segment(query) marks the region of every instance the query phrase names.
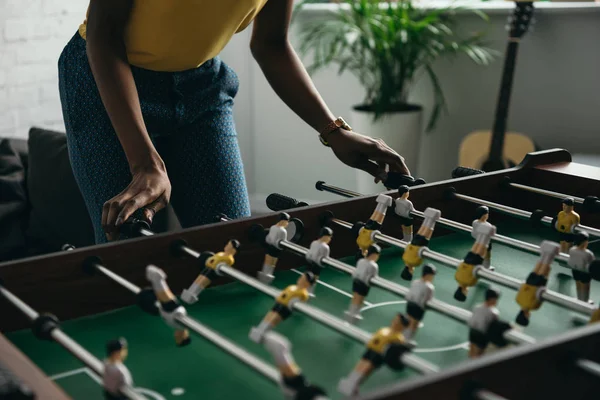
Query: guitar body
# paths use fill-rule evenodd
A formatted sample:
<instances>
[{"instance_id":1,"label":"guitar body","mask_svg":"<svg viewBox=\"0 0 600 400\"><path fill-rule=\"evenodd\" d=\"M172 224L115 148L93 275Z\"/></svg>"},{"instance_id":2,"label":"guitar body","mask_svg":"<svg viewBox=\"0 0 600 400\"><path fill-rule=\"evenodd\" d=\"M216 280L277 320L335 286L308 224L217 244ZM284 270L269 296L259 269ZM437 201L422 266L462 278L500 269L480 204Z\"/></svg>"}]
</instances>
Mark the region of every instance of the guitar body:
<instances>
[{"instance_id":1,"label":"guitar body","mask_svg":"<svg viewBox=\"0 0 600 400\"><path fill-rule=\"evenodd\" d=\"M510 98L519 42L527 30L531 22L533 11L533 2L517 2L509 26L509 38L506 51L500 88L493 127L491 131L478 131L470 134L462 142L459 153L459 166L480 169L486 172L495 171L511 167L520 163L527 153L535 151L536 147L531 139L522 134L506 131Z\"/></svg>"},{"instance_id":2,"label":"guitar body","mask_svg":"<svg viewBox=\"0 0 600 400\"><path fill-rule=\"evenodd\" d=\"M461 144L459 152L459 165L466 167L491 171L500 169L509 168L519 164L528 153L536 151L536 147L532 139L525 135L514 132L507 132L505 134L502 152L501 164L499 168L494 168L494 165L488 164L495 161L489 158L489 154L486 150L490 148L492 137L492 131L477 131L467 135Z\"/></svg>"}]
</instances>

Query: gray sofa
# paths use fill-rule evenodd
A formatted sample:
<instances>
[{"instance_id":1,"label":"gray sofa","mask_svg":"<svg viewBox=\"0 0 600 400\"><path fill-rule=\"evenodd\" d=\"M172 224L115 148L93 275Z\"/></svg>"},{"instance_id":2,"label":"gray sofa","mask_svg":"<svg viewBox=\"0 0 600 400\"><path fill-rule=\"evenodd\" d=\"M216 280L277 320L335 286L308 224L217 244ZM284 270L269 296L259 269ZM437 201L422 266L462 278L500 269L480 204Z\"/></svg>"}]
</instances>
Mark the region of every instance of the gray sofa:
<instances>
[{"instance_id":1,"label":"gray sofa","mask_svg":"<svg viewBox=\"0 0 600 400\"><path fill-rule=\"evenodd\" d=\"M74 179L69 161L65 134L33 127L30 131L27 139L0 138L0 262L58 251L66 242L78 247L94 245L94 236L91 222L81 195ZM179 225L173 210L169 207L156 214L152 229L157 232L178 229Z\"/></svg>"}]
</instances>

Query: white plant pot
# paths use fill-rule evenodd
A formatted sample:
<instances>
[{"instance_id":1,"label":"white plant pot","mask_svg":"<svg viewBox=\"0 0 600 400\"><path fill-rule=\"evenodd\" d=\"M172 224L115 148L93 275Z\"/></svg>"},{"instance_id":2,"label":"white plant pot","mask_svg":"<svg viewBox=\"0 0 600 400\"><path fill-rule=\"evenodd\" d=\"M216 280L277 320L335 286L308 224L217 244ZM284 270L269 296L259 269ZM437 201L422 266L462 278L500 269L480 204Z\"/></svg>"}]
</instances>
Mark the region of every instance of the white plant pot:
<instances>
[{"instance_id":1,"label":"white plant pot","mask_svg":"<svg viewBox=\"0 0 600 400\"><path fill-rule=\"evenodd\" d=\"M418 164L418 159L420 148L420 142L422 131L422 108L414 106L414 110L389 113L383 116L375 122L373 122L373 113L365 111L359 111L354 108L351 110L349 123L356 132L375 138L380 138L384 140L388 146L395 150L406 159L405 161L413 176L417 176L416 168ZM357 189L359 193L370 194L382 192L386 188L380 183L375 185L373 177L365 172L357 170L356 174L357 182Z\"/></svg>"}]
</instances>

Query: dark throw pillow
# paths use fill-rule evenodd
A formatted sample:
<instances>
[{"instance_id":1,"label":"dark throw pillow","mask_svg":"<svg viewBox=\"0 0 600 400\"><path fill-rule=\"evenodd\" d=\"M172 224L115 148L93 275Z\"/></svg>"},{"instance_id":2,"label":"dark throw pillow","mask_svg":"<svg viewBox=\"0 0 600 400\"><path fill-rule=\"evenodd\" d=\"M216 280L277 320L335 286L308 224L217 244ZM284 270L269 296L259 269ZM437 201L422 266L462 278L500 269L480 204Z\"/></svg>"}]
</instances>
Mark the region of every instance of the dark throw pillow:
<instances>
[{"instance_id":1,"label":"dark throw pillow","mask_svg":"<svg viewBox=\"0 0 600 400\"><path fill-rule=\"evenodd\" d=\"M0 139L0 262L16 259L26 255L25 227L27 223L27 212L26 177L23 155L17 148L18 140L12 139Z\"/></svg>"},{"instance_id":2,"label":"dark throw pillow","mask_svg":"<svg viewBox=\"0 0 600 400\"><path fill-rule=\"evenodd\" d=\"M30 128L28 143L29 149L27 183L31 208L29 226L27 232L28 246L30 255L58 251L66 243L79 247L88 246L94 244L94 232L88 212L72 171L68 154L66 134L37 128Z\"/></svg>"}]
</instances>

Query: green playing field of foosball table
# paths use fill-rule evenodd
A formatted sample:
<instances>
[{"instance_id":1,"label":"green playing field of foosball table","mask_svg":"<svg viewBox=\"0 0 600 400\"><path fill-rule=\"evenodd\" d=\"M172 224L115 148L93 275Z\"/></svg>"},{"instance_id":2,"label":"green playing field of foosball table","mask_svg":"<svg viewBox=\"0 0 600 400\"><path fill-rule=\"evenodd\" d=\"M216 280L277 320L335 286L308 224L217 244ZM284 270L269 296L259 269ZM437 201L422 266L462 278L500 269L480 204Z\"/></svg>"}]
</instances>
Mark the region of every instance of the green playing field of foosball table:
<instances>
[{"instance_id":1,"label":"green playing field of foosball table","mask_svg":"<svg viewBox=\"0 0 600 400\"><path fill-rule=\"evenodd\" d=\"M272 382L200 337L192 336L192 345L181 348L175 346L172 330L158 317L151 316L134 306L111 312L64 322L63 330L99 358L103 358L106 340L124 336L129 344L129 356L126 363L133 376L135 387L149 399L281 399L281 392ZM364 346L298 313L287 319L276 329L291 341L293 354L308 380L323 387L332 399L343 398L336 390L339 379L348 374L365 351ZM198 303L186 307L189 315L270 363L271 359L267 352L248 338L249 328L258 324L274 303L273 299L242 283L237 283L211 288L201 294ZM6 336L75 399L98 400L103 399L100 379L57 344L36 339L29 330L10 333ZM417 344L414 353L442 369L467 360L468 338L467 326L429 309L415 338ZM347 274L326 268L309 303L327 312L342 318L349 304L352 290L352 280ZM388 324L396 313L405 311L405 301L401 297L373 287L366 300L359 327L370 333ZM553 304L545 303L540 310L533 312L530 325L522 330L536 339L543 339L572 329L574 313ZM538 256L495 243L492 252L492 263L498 272L524 280L536 263ZM434 262L438 271L435 280L435 298L459 307L470 309L483 300L484 291L491 285L482 280L472 289L466 302L461 304L452 298L456 287L453 268ZM433 238L429 248L461 260L474 242L469 234L456 233ZM524 222L512 221L512 224L498 225L498 233L536 244L545 239L557 240L553 231L534 229ZM400 277L403 265L401 249L387 248L379 259L379 275L404 286L411 284ZM383 366L371 376L361 388L361 392L415 376L415 372L408 369L398 372ZM575 296L575 285L569 271L555 261L547 289ZM496 286L502 293L498 306L502 318L512 323L520 308L515 301L516 290ZM281 290L296 280L300 271L279 272L273 284ZM600 284L592 282L591 299L600 300ZM597 253L600 243L590 243L590 249ZM347 263L354 264L354 259L346 259ZM243 271L244 265L235 265L239 269ZM331 245L335 246L335 236ZM115 286L114 290L124 290Z\"/></svg>"}]
</instances>

